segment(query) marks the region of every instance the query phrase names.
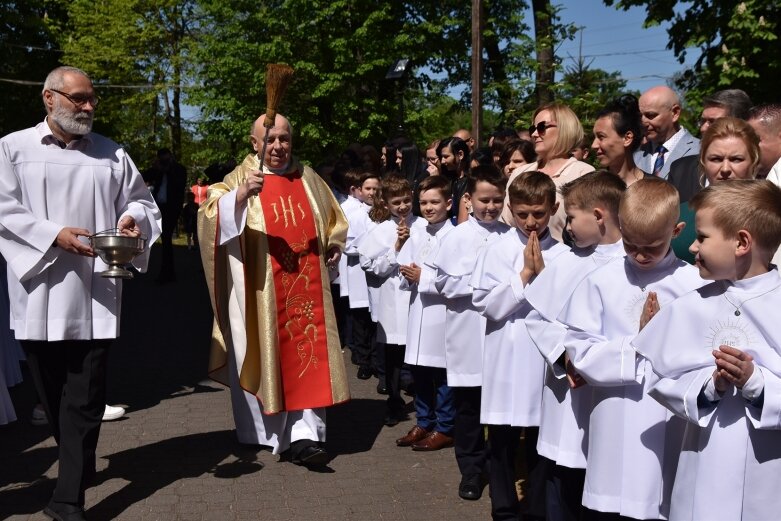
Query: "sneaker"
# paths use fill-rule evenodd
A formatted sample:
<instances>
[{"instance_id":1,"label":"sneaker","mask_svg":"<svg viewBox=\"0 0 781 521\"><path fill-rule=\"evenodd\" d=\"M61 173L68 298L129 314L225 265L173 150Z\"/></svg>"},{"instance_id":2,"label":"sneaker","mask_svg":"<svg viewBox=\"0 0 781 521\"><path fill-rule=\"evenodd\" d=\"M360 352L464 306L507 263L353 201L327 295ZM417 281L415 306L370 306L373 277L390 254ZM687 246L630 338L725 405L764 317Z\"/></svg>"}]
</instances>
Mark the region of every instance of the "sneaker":
<instances>
[{"instance_id":1,"label":"sneaker","mask_svg":"<svg viewBox=\"0 0 781 521\"><path fill-rule=\"evenodd\" d=\"M125 412L126 412L124 408L119 406L114 406L106 405L102 419L102 421L111 421L116 420L124 416Z\"/></svg>"},{"instance_id":2,"label":"sneaker","mask_svg":"<svg viewBox=\"0 0 781 521\"><path fill-rule=\"evenodd\" d=\"M48 421L43 407L39 404L34 407L31 417L30 421L32 425L36 426L40 426L47 425Z\"/></svg>"}]
</instances>

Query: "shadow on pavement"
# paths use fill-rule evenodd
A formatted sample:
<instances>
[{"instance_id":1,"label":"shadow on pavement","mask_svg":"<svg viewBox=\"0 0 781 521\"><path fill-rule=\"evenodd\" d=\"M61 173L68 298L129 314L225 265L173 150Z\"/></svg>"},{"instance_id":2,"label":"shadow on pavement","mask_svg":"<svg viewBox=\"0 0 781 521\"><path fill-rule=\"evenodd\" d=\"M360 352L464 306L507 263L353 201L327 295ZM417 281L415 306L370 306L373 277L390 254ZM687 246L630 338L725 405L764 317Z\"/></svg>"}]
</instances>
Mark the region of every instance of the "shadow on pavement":
<instances>
[{"instance_id":1,"label":"shadow on pavement","mask_svg":"<svg viewBox=\"0 0 781 521\"><path fill-rule=\"evenodd\" d=\"M238 444L232 429L182 436L123 451L107 456L108 467L97 473L95 486L113 479L120 479L126 482L117 490L89 509L90 519L108 520L116 518L132 505L141 502L158 491L181 479L196 478L208 473L223 479L231 479L260 471L264 467L257 459L256 450L244 448ZM43 478L24 487L0 492L0 505L7 505L16 514L37 512L41 510L52 493L56 481ZM236 458L232 462L220 463L232 455ZM29 512L19 511L22 505L28 508Z\"/></svg>"}]
</instances>

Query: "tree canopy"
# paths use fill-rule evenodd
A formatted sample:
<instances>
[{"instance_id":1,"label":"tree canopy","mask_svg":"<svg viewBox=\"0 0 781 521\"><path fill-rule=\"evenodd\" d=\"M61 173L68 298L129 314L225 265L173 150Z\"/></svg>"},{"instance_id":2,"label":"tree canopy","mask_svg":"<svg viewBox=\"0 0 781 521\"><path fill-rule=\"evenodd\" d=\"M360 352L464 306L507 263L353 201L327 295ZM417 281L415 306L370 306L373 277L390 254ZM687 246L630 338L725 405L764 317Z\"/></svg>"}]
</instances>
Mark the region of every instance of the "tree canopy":
<instances>
[{"instance_id":1,"label":"tree canopy","mask_svg":"<svg viewBox=\"0 0 781 521\"><path fill-rule=\"evenodd\" d=\"M34 124L41 119L40 88L45 74L59 63L81 67L91 75L101 99L95 129L122 143L141 166L150 162L158 148L169 147L186 163L200 165L240 158L248 151L250 124L265 108L265 68L268 63L289 63L296 74L279 111L289 116L295 128L296 154L313 162L337 155L353 141L380 145L397 132L402 106L404 132L421 145L469 125L470 100L471 5L460 0L270 0L263 2L237 0L29 0L24 2L0 0L0 45L4 51L0 89L0 130L2 134ZM484 0L484 102L488 131L497 126L525 126L540 100L554 98L570 104L588 127L595 112L626 88L619 72L595 69L583 61L564 62L556 53L557 43L575 36L576 28L557 19L558 8L548 0ZM778 22L771 14L781 0L735 2L695 0L692 9L674 15L670 0L604 0L621 8L645 4L650 24L672 19L671 43L679 57L692 45L704 50L701 67L679 80L699 93L720 85L745 86L753 95L770 96L771 84L764 75L779 75L770 53L756 50L777 38ZM390 67L401 58L409 60L411 70L398 80L385 79Z\"/></svg>"},{"instance_id":2,"label":"tree canopy","mask_svg":"<svg viewBox=\"0 0 781 521\"><path fill-rule=\"evenodd\" d=\"M778 101L777 85L781 79L781 61L778 53L769 51L777 48L781 30L778 14L781 10L781 0L693 0L686 2L677 2L673 0L604 0L606 5L626 10L636 6L646 8L645 26L652 26L670 22L668 48L672 49L682 64L689 52L699 52L695 66L677 77L674 83L686 92L687 100L696 106L704 96L716 90L731 88L740 88L747 92L755 103ZM684 4L676 11L676 4Z\"/></svg>"}]
</instances>

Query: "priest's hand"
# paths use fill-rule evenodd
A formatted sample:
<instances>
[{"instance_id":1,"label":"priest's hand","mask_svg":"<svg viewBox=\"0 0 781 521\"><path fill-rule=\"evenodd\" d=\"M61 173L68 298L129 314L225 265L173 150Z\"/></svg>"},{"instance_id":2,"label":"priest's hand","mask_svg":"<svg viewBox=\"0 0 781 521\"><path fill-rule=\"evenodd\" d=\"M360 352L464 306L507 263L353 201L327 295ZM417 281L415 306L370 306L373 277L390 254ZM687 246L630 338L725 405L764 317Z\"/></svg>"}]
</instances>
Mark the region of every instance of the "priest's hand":
<instances>
[{"instance_id":1,"label":"priest's hand","mask_svg":"<svg viewBox=\"0 0 781 521\"><path fill-rule=\"evenodd\" d=\"M92 235L90 231L85 229L72 227L64 227L58 234L55 241L56 246L70 253L90 257L95 257L95 254L91 247L80 240L79 237L88 237Z\"/></svg>"},{"instance_id":2,"label":"priest's hand","mask_svg":"<svg viewBox=\"0 0 781 521\"><path fill-rule=\"evenodd\" d=\"M721 393L725 392L731 383L740 390L752 375L755 369L752 356L736 348L725 345L721 345L718 350L714 350L713 354L716 360L716 370L713 375L713 380L717 391Z\"/></svg>"},{"instance_id":3,"label":"priest's hand","mask_svg":"<svg viewBox=\"0 0 781 521\"><path fill-rule=\"evenodd\" d=\"M640 332L660 310L660 306L658 302L657 294L651 290L648 295L644 304L640 319L639 330Z\"/></svg>"},{"instance_id":4,"label":"priest's hand","mask_svg":"<svg viewBox=\"0 0 781 521\"><path fill-rule=\"evenodd\" d=\"M141 234L141 229L137 224L133 217L125 215L119 222L117 227L120 234L124 236L135 237L139 237Z\"/></svg>"},{"instance_id":5,"label":"priest's hand","mask_svg":"<svg viewBox=\"0 0 781 521\"><path fill-rule=\"evenodd\" d=\"M408 265L402 265L399 267L401 275L410 283L418 283L420 279L421 272L421 268L414 263Z\"/></svg>"},{"instance_id":6,"label":"priest's hand","mask_svg":"<svg viewBox=\"0 0 781 521\"><path fill-rule=\"evenodd\" d=\"M341 255L341 249L337 246L331 246L326 253L326 264L327 268L333 270L337 268Z\"/></svg>"},{"instance_id":7,"label":"priest's hand","mask_svg":"<svg viewBox=\"0 0 781 521\"><path fill-rule=\"evenodd\" d=\"M244 205L250 196L257 196L262 191L264 179L264 174L258 170L251 170L248 174L245 180L237 189L236 200L239 205Z\"/></svg>"}]
</instances>

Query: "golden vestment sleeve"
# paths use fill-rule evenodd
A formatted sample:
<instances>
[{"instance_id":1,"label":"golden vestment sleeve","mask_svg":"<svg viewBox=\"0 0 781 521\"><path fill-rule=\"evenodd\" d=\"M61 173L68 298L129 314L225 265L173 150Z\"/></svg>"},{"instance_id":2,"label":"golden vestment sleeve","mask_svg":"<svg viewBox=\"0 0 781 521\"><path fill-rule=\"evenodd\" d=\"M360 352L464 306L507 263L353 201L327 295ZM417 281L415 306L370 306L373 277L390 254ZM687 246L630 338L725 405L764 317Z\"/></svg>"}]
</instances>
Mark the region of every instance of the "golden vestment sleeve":
<instances>
[{"instance_id":1,"label":"golden vestment sleeve","mask_svg":"<svg viewBox=\"0 0 781 521\"><path fill-rule=\"evenodd\" d=\"M261 402L265 413L270 414L286 410L280 377L275 299L271 265L267 258L268 248L262 209L258 197L248 199L246 225L238 240L240 251L230 242L219 247L219 199L245 181L248 171L259 168L256 155L248 155L243 162L220 183L209 186L207 199L198 210L198 234L203 265L215 318L208 371L210 377L228 386L228 354L233 351L233 340L238 334L246 338L246 349L243 360L237 359L240 385L245 390L256 395ZM335 245L343 250L346 238L347 223L341 209L327 185L314 171L294 161L289 170L301 170L303 184L314 215L321 250L320 265L327 336L327 344L333 402L338 404L350 398L330 291L330 281L324 259L326 251ZM243 321L228 315L230 299L243 293Z\"/></svg>"}]
</instances>

